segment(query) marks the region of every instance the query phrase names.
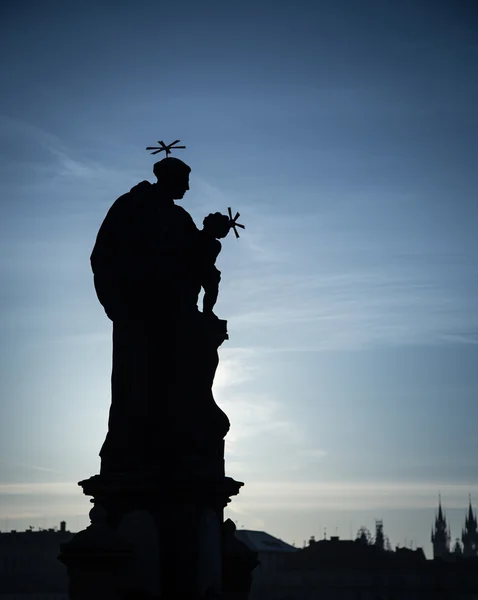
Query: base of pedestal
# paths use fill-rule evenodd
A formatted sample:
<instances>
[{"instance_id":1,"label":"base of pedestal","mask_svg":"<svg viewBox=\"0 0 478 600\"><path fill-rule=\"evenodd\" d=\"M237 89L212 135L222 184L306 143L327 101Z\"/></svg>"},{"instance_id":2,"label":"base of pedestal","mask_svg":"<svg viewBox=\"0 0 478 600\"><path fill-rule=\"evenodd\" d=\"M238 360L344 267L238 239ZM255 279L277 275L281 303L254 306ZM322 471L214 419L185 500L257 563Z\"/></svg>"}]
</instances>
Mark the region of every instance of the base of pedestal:
<instances>
[{"instance_id":1,"label":"base of pedestal","mask_svg":"<svg viewBox=\"0 0 478 600\"><path fill-rule=\"evenodd\" d=\"M234 537L234 526L230 520L223 524L223 509L243 484L227 477L214 481L163 481L140 474L120 474L116 475L97 475L80 483L85 494L93 497L94 506L90 512L91 525L61 547L60 559L67 567L70 580L70 600L145 600L162 599L201 600L246 599L252 571L257 564L256 557L246 548L239 548Z\"/></svg>"}]
</instances>

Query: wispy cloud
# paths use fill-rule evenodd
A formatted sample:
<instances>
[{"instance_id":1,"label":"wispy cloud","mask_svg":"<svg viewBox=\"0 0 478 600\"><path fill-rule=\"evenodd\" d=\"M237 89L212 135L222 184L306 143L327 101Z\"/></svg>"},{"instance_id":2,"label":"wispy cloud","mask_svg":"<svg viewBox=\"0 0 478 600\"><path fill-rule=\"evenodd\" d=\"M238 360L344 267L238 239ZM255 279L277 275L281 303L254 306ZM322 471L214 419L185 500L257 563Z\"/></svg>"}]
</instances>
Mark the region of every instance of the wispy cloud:
<instances>
[{"instance_id":1,"label":"wispy cloud","mask_svg":"<svg viewBox=\"0 0 478 600\"><path fill-rule=\"evenodd\" d=\"M21 482L17 483L0 483L0 495L17 496L37 496L41 495L64 496L68 496L81 494L81 490L78 486L77 482Z\"/></svg>"},{"instance_id":2,"label":"wispy cloud","mask_svg":"<svg viewBox=\"0 0 478 600\"><path fill-rule=\"evenodd\" d=\"M0 460L0 467L10 469L20 469L24 472L33 471L33 472L50 473L63 476L65 475L65 473L56 469L40 465L28 463L23 462L4 458Z\"/></svg>"},{"instance_id":3,"label":"wispy cloud","mask_svg":"<svg viewBox=\"0 0 478 600\"><path fill-rule=\"evenodd\" d=\"M234 327L244 332L257 349L259 337L262 341L261 347L271 350L356 350L373 346L432 345L474 343L478 322L469 291L469 281L476 281L472 262L456 255L453 260L444 260L447 250L438 236L428 238L401 218L391 224L390 212L398 214L414 209L415 198L407 194L398 195L391 190L381 190L368 194L340 194L318 202L316 210L307 213L292 211L281 202L276 206L262 200L254 205L205 181L200 180L197 195L201 200L199 211L217 210L234 203L243 216L247 228L236 245L233 240L226 239L217 265L224 270L219 302Z\"/></svg>"},{"instance_id":4,"label":"wispy cloud","mask_svg":"<svg viewBox=\"0 0 478 600\"><path fill-rule=\"evenodd\" d=\"M234 248L235 257L225 266L226 272L221 285L221 301L227 308L231 322L257 343L257 338L269 341L269 349L306 350L355 350L373 346L467 344L475 342L478 319L469 282L477 283L472 260L444 261L440 249L401 246L399 241L391 242L384 233L381 239L368 240L368 229L359 231L352 228L325 230L320 215L301 216L305 226L301 229L293 218L289 232L285 231L282 216L275 214L266 216L255 210L255 217L260 224L253 223L244 239L244 246ZM317 243L314 230L318 230L321 243ZM234 269L232 278L226 271ZM267 219L269 232L264 233ZM459 272L453 265L459 261Z\"/></svg>"},{"instance_id":5,"label":"wispy cloud","mask_svg":"<svg viewBox=\"0 0 478 600\"><path fill-rule=\"evenodd\" d=\"M281 414L281 404L268 395L252 391L254 387L254 380L259 374L256 362L258 355L254 350L238 348L221 350L221 359L214 385L214 392L217 401L228 415L232 423L232 428L227 438L228 450L233 453L239 442L264 434L276 432L289 440L295 440L298 436L295 424L285 419Z\"/></svg>"},{"instance_id":6,"label":"wispy cloud","mask_svg":"<svg viewBox=\"0 0 478 600\"><path fill-rule=\"evenodd\" d=\"M230 317L235 327L261 331L263 339L270 339L271 329L275 348L323 350L332 349L358 349L369 346L384 345L475 343L474 329L478 326L477 318L469 311L463 310L460 299L453 290L443 290L437 285L425 283L418 278L389 275L385 272L363 271L332 276L301 277L296 274L263 276L256 281L250 276L241 285L233 283L226 292L234 297L235 314Z\"/></svg>"},{"instance_id":7,"label":"wispy cloud","mask_svg":"<svg viewBox=\"0 0 478 600\"><path fill-rule=\"evenodd\" d=\"M136 174L132 170L110 165L93 160L81 154L81 151L71 149L71 143L57 135L25 120L0 115L3 146L10 149L6 157L9 167L5 175L15 177L17 173L24 172L22 179L15 178L15 184L19 189L29 184L35 185L37 190L51 189L54 194L59 192L58 186L64 186L69 184L95 186L96 195L111 191L113 201L115 196L128 190L134 183ZM65 197L63 204L69 200Z\"/></svg>"},{"instance_id":8,"label":"wispy cloud","mask_svg":"<svg viewBox=\"0 0 478 600\"><path fill-rule=\"evenodd\" d=\"M273 455L276 460L280 454L280 468L292 470L300 469L313 462L322 460L327 454L325 450L307 445L302 429L296 421L292 419L281 402L268 393L254 391L254 380L261 375L258 366L258 353L253 350L238 349L223 350L214 391L217 402L226 413L231 421L231 429L226 438L226 456L228 469L233 475L240 476L247 473L250 477L256 471L263 470ZM255 451L255 460L251 456L251 451Z\"/></svg>"},{"instance_id":9,"label":"wispy cloud","mask_svg":"<svg viewBox=\"0 0 478 600\"><path fill-rule=\"evenodd\" d=\"M257 366L254 359L258 354L252 349L238 347L230 348L225 347L219 349L220 360L214 381L214 389L215 393L221 394L224 390L241 385L241 384L252 381L257 374Z\"/></svg>"},{"instance_id":10,"label":"wispy cloud","mask_svg":"<svg viewBox=\"0 0 478 600\"><path fill-rule=\"evenodd\" d=\"M38 471L48 473L53 473L61 475L65 475L66 474L62 472L55 469L50 468L42 466L35 465L24 463L19 462L15 462L13 463L9 463L17 467L23 467L30 470L34 471ZM6 461L1 461L4 462L8 462Z\"/></svg>"},{"instance_id":11,"label":"wispy cloud","mask_svg":"<svg viewBox=\"0 0 478 600\"><path fill-rule=\"evenodd\" d=\"M20 146L25 140L29 140L29 144L23 147L24 152L28 152L29 149L33 150L33 153L38 152L38 145L44 146L63 147L63 144L58 136L44 129L33 123L23 119L15 118L1 113L0 118L0 122L2 133L5 137L9 136L12 140L16 139Z\"/></svg>"},{"instance_id":12,"label":"wispy cloud","mask_svg":"<svg viewBox=\"0 0 478 600\"><path fill-rule=\"evenodd\" d=\"M246 514L264 510L296 511L305 510L328 510L403 509L433 508L437 507L437 493L441 491L442 501L447 508L465 508L468 501L468 494L478 495L478 485L446 484L442 482L421 483L391 482L336 482L322 481L318 482L308 481L299 482L287 481L278 481L274 482L248 482L230 509Z\"/></svg>"},{"instance_id":13,"label":"wispy cloud","mask_svg":"<svg viewBox=\"0 0 478 600\"><path fill-rule=\"evenodd\" d=\"M74 482L61 481L57 482L18 483L0 484L0 521L2 529L23 528L31 524L39 527L58 526L60 520L65 519L72 521L77 530L88 525L88 513L91 508L89 498L83 495L81 488Z\"/></svg>"},{"instance_id":14,"label":"wispy cloud","mask_svg":"<svg viewBox=\"0 0 478 600\"><path fill-rule=\"evenodd\" d=\"M134 174L121 169L108 166L102 163L84 158L74 157L72 153L54 146L48 144L47 148L54 160L52 167L55 174L55 181L61 180L92 185L101 187L97 192L103 192L104 189L116 192L121 189L120 193L124 193L132 187L134 180Z\"/></svg>"}]
</instances>

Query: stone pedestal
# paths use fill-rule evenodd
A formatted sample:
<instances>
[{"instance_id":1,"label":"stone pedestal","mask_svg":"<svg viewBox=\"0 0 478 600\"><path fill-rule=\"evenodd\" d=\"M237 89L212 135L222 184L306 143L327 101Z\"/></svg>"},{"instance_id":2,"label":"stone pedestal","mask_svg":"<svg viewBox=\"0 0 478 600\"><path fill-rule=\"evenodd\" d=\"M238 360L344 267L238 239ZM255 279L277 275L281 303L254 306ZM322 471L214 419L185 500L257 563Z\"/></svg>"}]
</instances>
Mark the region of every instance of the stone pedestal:
<instances>
[{"instance_id":1,"label":"stone pedestal","mask_svg":"<svg viewBox=\"0 0 478 600\"><path fill-rule=\"evenodd\" d=\"M70 600L138 600L142 599L183 600L246 598L251 583L247 580L256 564L254 556L246 549L239 558L233 538L234 528L230 521L223 523L223 509L243 484L227 477L214 480L197 479L164 481L156 474L133 474L97 475L79 483L94 505L90 513L91 524L87 529L80 532L68 543L62 546L59 558L67 567L70 580ZM227 580L223 582L223 573Z\"/></svg>"}]
</instances>

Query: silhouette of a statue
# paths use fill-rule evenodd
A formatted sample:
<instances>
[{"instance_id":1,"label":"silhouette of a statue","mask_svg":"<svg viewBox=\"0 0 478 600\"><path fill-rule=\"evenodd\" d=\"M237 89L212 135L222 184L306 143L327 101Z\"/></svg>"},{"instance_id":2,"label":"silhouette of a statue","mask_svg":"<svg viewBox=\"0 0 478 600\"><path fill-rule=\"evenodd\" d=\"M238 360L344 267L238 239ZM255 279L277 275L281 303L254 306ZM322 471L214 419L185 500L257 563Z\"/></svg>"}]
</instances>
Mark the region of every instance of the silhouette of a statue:
<instances>
[{"instance_id":1,"label":"silhouette of a statue","mask_svg":"<svg viewBox=\"0 0 478 600\"><path fill-rule=\"evenodd\" d=\"M102 474L129 472L157 472L175 474L180 470L200 475L211 470L218 474L223 468L223 439L229 428L228 418L213 400L212 385L218 362L218 348L227 337L226 322L217 318L212 311L218 295L220 273L214 264L222 246L219 240L238 224L232 218L216 213L205 218L203 230L198 230L189 213L175 202L182 199L189 187L190 167L177 158L169 157L170 145L165 158L153 165L157 183L141 182L115 201L100 228L91 258L97 295L113 325L112 399L106 439L100 452ZM202 313L197 306L201 286L205 290Z\"/></svg>"},{"instance_id":2,"label":"silhouette of a statue","mask_svg":"<svg viewBox=\"0 0 478 600\"><path fill-rule=\"evenodd\" d=\"M227 416L216 404L211 390L218 363L218 348L227 337L226 322L214 314L221 275L215 263L222 246L219 240L240 226L228 207L228 216L217 213L207 216L200 231L186 210L177 204L189 188L190 166L169 155L174 145L161 143L154 153L165 151L167 157L153 165L157 183L142 182L114 202L100 228L91 257L96 293L113 325L112 397L106 438L100 452L101 473L79 482L84 494L92 497L91 524L62 546L59 558L68 568L71 597L80 600L139 598L180 598L187 600L214 598L247 598L252 570L257 563L255 555L234 540L234 525L224 522L223 512L231 497L237 495L243 484L224 474L224 438L230 426ZM201 287L204 291L202 311L197 307Z\"/></svg>"}]
</instances>

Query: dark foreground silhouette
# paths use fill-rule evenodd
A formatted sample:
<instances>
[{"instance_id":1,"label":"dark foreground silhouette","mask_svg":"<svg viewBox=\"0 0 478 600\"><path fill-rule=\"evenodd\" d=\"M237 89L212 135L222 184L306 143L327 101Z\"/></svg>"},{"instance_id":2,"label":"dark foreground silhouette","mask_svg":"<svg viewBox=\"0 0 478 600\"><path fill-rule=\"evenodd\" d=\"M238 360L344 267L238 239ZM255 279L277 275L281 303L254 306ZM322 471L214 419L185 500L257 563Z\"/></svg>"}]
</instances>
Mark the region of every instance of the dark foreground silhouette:
<instances>
[{"instance_id":1,"label":"dark foreground silhouette","mask_svg":"<svg viewBox=\"0 0 478 600\"><path fill-rule=\"evenodd\" d=\"M189 167L178 159L169 157L154 165L158 183L142 182L114 203L101 226L91 258L97 295L113 325L112 399L107 437L100 453L102 473L161 470L176 470L180 461L183 470L191 460L198 466L199 455L205 458L200 468L213 469L212 457L216 455L229 428L229 421L213 399L212 386L218 362L217 349L227 337L226 322L217 318L213 312L219 289L220 273L214 264L222 246L218 239L226 236L231 226L229 217L218 213L205 217L203 230L198 230L188 212L176 203L189 188ZM202 287L204 291L203 313L198 310L198 299Z\"/></svg>"},{"instance_id":2,"label":"dark foreground silhouette","mask_svg":"<svg viewBox=\"0 0 478 600\"><path fill-rule=\"evenodd\" d=\"M246 599L251 585L251 572L257 563L255 553L234 538L235 524L223 520L223 509L243 484L224 475L224 438L229 428L229 420L213 399L212 387L219 360L218 348L228 338L226 322L214 314L221 275L215 264L221 249L221 241L232 228L237 236L237 215L208 214L200 231L187 211L176 203L188 191L190 167L180 160L168 156L154 165L157 183L142 182L116 200L102 223L91 257L96 294L113 326L112 393L107 435L100 452L101 473L79 483L86 495L93 497L94 507L90 512L91 525L62 547L60 558L68 567L71 599L80 600L139 598L216 599ZM201 311L197 305L201 290L205 291ZM172 147L161 143L167 155Z\"/></svg>"}]
</instances>

